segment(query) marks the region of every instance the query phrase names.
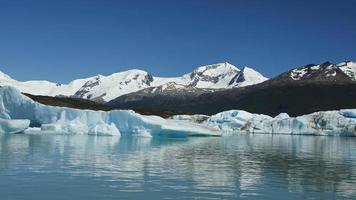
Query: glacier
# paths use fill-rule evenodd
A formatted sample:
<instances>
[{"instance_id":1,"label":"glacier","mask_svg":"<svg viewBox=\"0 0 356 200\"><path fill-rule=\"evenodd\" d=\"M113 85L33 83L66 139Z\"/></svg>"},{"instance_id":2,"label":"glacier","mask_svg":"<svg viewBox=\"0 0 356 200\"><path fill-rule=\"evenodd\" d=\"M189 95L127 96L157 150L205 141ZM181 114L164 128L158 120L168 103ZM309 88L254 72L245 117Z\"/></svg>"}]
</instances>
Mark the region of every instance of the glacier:
<instances>
[{"instance_id":1,"label":"glacier","mask_svg":"<svg viewBox=\"0 0 356 200\"><path fill-rule=\"evenodd\" d=\"M200 124L175 120L167 120L157 116L145 116L138 114L133 111L129 110L99 111L83 110L61 107L49 106L40 104L21 94L20 91L10 86L5 86L0 88L0 119L9 121L19 119L24 119L31 123L31 127L40 127L40 131L46 133L88 134L99 135L113 135L129 134L147 136L175 136L206 135L218 136L222 134L217 129ZM3 122L0 126L7 132ZM38 128L27 132L39 131ZM23 123L20 128L24 128Z\"/></svg>"}]
</instances>

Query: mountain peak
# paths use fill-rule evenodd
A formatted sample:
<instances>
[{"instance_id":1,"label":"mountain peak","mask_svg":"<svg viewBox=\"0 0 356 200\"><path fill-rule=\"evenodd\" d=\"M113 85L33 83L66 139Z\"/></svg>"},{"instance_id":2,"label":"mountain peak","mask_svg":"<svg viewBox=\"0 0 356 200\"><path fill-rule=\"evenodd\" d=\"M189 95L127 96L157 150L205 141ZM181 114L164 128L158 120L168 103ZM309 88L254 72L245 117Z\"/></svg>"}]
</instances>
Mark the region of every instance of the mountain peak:
<instances>
[{"instance_id":1,"label":"mountain peak","mask_svg":"<svg viewBox=\"0 0 356 200\"><path fill-rule=\"evenodd\" d=\"M334 65L334 64L328 61L325 62L319 65L321 66L328 67L326 66Z\"/></svg>"},{"instance_id":2,"label":"mountain peak","mask_svg":"<svg viewBox=\"0 0 356 200\"><path fill-rule=\"evenodd\" d=\"M228 73L236 71L240 71L238 68L231 64L227 62L223 63L219 63L207 65L201 66L197 68L193 71L193 74L210 75L216 75L224 73Z\"/></svg>"},{"instance_id":3,"label":"mountain peak","mask_svg":"<svg viewBox=\"0 0 356 200\"><path fill-rule=\"evenodd\" d=\"M216 64L206 65L198 67L194 71L189 74L190 84L191 86L201 88L223 88L228 86L228 82L241 71L233 65L232 65L228 63L218 63Z\"/></svg>"}]
</instances>

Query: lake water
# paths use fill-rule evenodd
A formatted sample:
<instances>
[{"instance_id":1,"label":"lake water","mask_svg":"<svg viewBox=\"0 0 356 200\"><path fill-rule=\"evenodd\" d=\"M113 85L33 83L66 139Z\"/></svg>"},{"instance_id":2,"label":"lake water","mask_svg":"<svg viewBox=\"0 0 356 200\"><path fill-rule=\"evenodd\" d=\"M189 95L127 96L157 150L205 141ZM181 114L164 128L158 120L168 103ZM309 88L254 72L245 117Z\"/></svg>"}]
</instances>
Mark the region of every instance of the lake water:
<instances>
[{"instance_id":1,"label":"lake water","mask_svg":"<svg viewBox=\"0 0 356 200\"><path fill-rule=\"evenodd\" d=\"M217 138L156 139L132 137L103 137L72 135L0 135L0 200L13 200L24 199L28 200L83 199L209 199L346 199L356 198L356 138L324 137L277 135L245 135Z\"/></svg>"}]
</instances>

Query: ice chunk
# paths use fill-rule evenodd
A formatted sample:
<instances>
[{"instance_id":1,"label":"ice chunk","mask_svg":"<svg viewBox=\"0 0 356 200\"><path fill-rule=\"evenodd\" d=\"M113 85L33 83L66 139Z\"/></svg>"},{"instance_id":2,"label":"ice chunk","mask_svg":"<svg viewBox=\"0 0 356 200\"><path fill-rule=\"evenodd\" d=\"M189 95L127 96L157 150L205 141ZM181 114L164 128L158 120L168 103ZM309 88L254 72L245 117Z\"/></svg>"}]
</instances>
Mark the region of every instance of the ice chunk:
<instances>
[{"instance_id":1,"label":"ice chunk","mask_svg":"<svg viewBox=\"0 0 356 200\"><path fill-rule=\"evenodd\" d=\"M18 133L22 132L29 127L30 123L30 121L28 120L23 120L17 119L19 120L0 119L0 133Z\"/></svg>"},{"instance_id":2,"label":"ice chunk","mask_svg":"<svg viewBox=\"0 0 356 200\"><path fill-rule=\"evenodd\" d=\"M277 119L281 120L290 118L290 116L286 113L281 113L274 118Z\"/></svg>"},{"instance_id":3,"label":"ice chunk","mask_svg":"<svg viewBox=\"0 0 356 200\"><path fill-rule=\"evenodd\" d=\"M116 136L120 136L120 132L117 128L114 123L109 124L101 123L103 124L98 124L93 127L90 129L89 130L89 134L92 135L103 135Z\"/></svg>"}]
</instances>

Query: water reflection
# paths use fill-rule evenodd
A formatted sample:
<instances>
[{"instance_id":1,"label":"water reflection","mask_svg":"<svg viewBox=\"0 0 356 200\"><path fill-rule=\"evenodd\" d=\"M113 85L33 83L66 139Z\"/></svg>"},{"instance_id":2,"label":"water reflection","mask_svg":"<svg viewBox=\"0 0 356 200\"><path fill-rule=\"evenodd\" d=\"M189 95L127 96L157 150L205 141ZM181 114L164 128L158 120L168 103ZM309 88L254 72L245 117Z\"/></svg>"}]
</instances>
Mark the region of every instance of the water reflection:
<instances>
[{"instance_id":1,"label":"water reflection","mask_svg":"<svg viewBox=\"0 0 356 200\"><path fill-rule=\"evenodd\" d=\"M0 194L4 193L11 197L11 191L23 182L34 185L31 190L24 190L23 194L31 194L35 199L41 197L41 193L33 194L36 190L53 187L60 185L64 188L75 188L67 197L83 197L84 194L77 190L78 185L88 189L87 199L124 197L129 198L152 197L171 198L176 199L178 194L181 199L187 198L198 197L205 199L233 199L237 197L251 199L284 199L296 197L311 198L328 198L343 197L350 198L356 196L356 140L353 138L269 135L244 135L222 138L159 139L134 137L112 137L49 135L0 135ZM53 190L50 195L57 192Z\"/></svg>"}]
</instances>

